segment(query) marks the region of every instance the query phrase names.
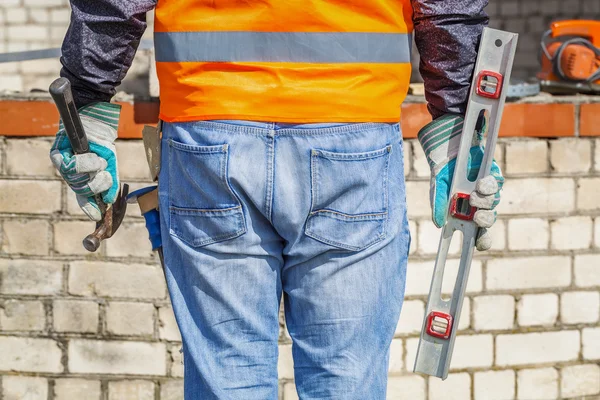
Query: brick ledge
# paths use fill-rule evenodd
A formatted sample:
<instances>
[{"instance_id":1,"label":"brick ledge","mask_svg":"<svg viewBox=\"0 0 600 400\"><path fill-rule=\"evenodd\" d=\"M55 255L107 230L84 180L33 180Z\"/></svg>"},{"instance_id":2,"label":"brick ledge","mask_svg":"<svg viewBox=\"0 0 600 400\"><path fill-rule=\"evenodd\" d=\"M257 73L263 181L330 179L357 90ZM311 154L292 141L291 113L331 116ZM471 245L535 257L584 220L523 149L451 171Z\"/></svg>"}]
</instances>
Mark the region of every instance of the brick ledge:
<instances>
[{"instance_id":1,"label":"brick ledge","mask_svg":"<svg viewBox=\"0 0 600 400\"><path fill-rule=\"evenodd\" d=\"M541 93L541 95L524 99L506 104L500 132L500 137L520 137L543 138L589 136L600 136L600 96L553 96ZM0 119L8 122L0 125L0 136L23 137L54 136L58 127L58 114L53 104L46 93L39 94L4 96L0 99ZM115 100L122 105L122 115L119 133L121 139L140 139L143 124L157 124L159 103L156 99L148 99L134 100L129 96L118 95ZM404 138L415 138L419 129L431 120L426 108L425 99L420 96L409 96L402 107L403 112L402 126Z\"/></svg>"}]
</instances>

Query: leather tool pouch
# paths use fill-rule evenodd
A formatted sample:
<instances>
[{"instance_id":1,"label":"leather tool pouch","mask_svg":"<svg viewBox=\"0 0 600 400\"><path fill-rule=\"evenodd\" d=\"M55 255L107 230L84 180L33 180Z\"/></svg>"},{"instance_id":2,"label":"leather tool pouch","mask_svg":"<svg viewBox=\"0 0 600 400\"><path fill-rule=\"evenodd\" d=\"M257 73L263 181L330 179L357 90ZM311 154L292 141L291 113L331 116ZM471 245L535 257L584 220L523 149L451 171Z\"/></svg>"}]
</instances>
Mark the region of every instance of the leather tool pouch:
<instances>
[{"instance_id":1,"label":"leather tool pouch","mask_svg":"<svg viewBox=\"0 0 600 400\"><path fill-rule=\"evenodd\" d=\"M158 181L158 176L160 171L161 145L162 121L160 121L156 127L145 125L142 132L143 140L151 177L154 182Z\"/></svg>"}]
</instances>

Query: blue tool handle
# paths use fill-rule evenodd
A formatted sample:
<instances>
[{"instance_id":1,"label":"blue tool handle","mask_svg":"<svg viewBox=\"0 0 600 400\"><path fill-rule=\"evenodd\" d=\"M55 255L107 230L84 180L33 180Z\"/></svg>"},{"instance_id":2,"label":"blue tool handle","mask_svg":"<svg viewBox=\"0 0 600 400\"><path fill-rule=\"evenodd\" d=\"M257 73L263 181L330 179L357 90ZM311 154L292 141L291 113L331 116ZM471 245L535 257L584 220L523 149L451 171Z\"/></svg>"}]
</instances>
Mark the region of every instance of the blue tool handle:
<instances>
[{"instance_id":1,"label":"blue tool handle","mask_svg":"<svg viewBox=\"0 0 600 400\"><path fill-rule=\"evenodd\" d=\"M148 231L150 240L152 245L152 250L156 250L162 246L161 234L160 227L160 216L158 210L154 209L147 212L143 214L145 221L146 227Z\"/></svg>"}]
</instances>

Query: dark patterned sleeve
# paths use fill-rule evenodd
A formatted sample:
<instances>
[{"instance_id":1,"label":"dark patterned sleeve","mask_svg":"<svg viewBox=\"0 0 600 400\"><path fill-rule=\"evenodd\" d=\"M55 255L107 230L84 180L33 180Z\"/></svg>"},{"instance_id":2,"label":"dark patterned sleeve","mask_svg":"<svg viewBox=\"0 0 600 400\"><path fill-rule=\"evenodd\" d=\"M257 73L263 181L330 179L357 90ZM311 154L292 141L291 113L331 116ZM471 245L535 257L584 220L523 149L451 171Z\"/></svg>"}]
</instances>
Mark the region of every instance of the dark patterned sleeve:
<instances>
[{"instance_id":1,"label":"dark patterned sleeve","mask_svg":"<svg viewBox=\"0 0 600 400\"><path fill-rule=\"evenodd\" d=\"M420 65L420 72L424 80L426 97L429 111L434 119L446 113L465 114L466 106L480 38L484 27L488 22L488 18L483 8L488 4L488 0L411 0L414 12L413 17L415 33L415 41L421 58Z\"/></svg>"},{"instance_id":2,"label":"dark patterned sleeve","mask_svg":"<svg viewBox=\"0 0 600 400\"><path fill-rule=\"evenodd\" d=\"M63 43L61 61L62 65L61 76L68 78L71 82L77 107L99 101L109 101L131 65L141 38L146 28L146 13L154 8L157 0L71 0L72 11L70 24Z\"/></svg>"}]
</instances>

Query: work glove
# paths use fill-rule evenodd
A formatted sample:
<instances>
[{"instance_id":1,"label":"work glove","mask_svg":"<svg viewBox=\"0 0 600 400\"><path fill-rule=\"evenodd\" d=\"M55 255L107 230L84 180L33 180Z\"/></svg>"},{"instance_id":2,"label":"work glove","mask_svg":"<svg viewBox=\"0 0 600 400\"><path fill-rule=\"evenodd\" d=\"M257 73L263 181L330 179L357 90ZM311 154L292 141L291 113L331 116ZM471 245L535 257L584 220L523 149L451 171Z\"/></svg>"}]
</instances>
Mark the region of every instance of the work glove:
<instances>
[{"instance_id":1,"label":"work glove","mask_svg":"<svg viewBox=\"0 0 600 400\"><path fill-rule=\"evenodd\" d=\"M74 155L62 121L60 123L56 139L51 148L50 157L55 167L66 182L76 194L78 204L83 211L91 220L99 221L103 218L100 209L94 198L95 194L101 194L101 198L107 205L114 203L119 191L119 183L116 151L114 143L116 139L121 106L115 104L100 102L81 107L78 111L89 143L90 153Z\"/></svg>"},{"instance_id":2,"label":"work glove","mask_svg":"<svg viewBox=\"0 0 600 400\"><path fill-rule=\"evenodd\" d=\"M446 222L450 198L450 192L464 121L464 116L453 114L445 114L428 124L419 131L418 137L431 169L430 196L433 223L440 229ZM476 242L476 248L481 251L488 250L491 246L491 237L487 230L492 226L496 219L496 213L494 209L500 201L500 194L504 181L500 168L494 159L489 175L478 181L475 191L470 194L470 205L478 208L474 215L473 220L480 228ZM483 116L477 124L477 131L473 138L468 161L467 171L469 180L475 181L482 163L484 152L482 140L486 124Z\"/></svg>"}]
</instances>

